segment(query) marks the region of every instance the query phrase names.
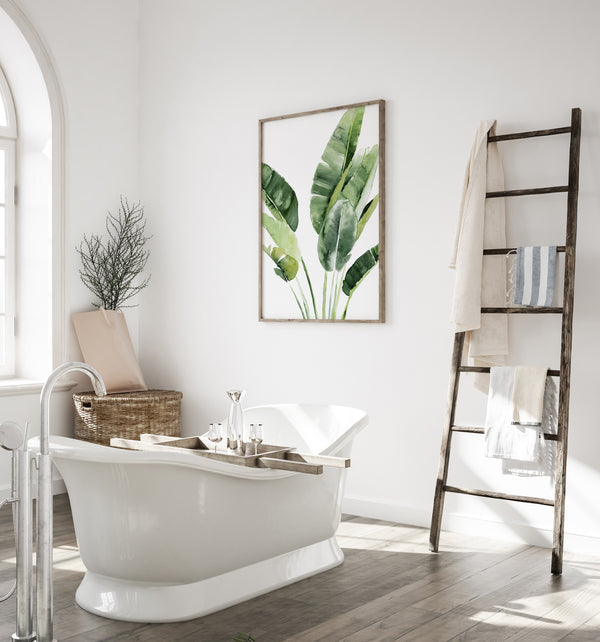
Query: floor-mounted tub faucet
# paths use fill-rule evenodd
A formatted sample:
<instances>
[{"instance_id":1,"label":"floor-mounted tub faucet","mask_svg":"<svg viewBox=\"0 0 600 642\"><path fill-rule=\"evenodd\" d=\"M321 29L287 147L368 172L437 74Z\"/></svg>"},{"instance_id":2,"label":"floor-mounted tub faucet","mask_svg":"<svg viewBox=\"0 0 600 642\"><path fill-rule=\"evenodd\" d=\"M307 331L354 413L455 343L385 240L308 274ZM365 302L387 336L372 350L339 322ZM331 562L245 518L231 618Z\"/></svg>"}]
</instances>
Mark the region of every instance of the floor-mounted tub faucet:
<instances>
[{"instance_id":1,"label":"floor-mounted tub faucet","mask_svg":"<svg viewBox=\"0 0 600 642\"><path fill-rule=\"evenodd\" d=\"M17 610L21 609L23 613L20 619L23 625L12 637L17 640L26 640L31 639L31 624L27 621L31 616L30 593L23 594L24 583L23 578L31 573L31 560L32 554L30 537L28 541L29 549L18 546L17 534L22 527L24 532L30 532L31 526L31 498L28 494L30 485L25 483L21 493L21 484L23 475L29 473L29 454L26 447L28 424L24 431L19 424L11 420L0 423L0 446L4 449L12 452L11 496L0 503L0 508L6 505L12 505L13 515L13 526L15 530L16 560L17 577L12 587L4 596L0 597L0 602L3 602L12 596L15 591L19 586L16 598Z\"/></svg>"},{"instance_id":2,"label":"floor-mounted tub faucet","mask_svg":"<svg viewBox=\"0 0 600 642\"><path fill-rule=\"evenodd\" d=\"M37 543L36 558L37 598L36 621L37 631L26 637L19 635L19 631L30 630L32 617L31 612L25 613L23 609L17 609L17 632L13 636L13 640L36 640L40 642L52 642L53 638L53 512L52 489L52 464L49 449L50 423L49 405L51 393L56 382L67 372L78 371L87 374L91 380L96 394L100 396L106 395L106 388L100 375L92 366L79 362L68 362L56 368L46 380L41 393L41 418L39 455L37 457L38 479L37 502ZM25 574L17 570L17 592L27 596L31 594L31 573ZM19 529L17 548L30 549L31 528L28 533ZM23 586L19 587L19 577L26 575Z\"/></svg>"}]
</instances>

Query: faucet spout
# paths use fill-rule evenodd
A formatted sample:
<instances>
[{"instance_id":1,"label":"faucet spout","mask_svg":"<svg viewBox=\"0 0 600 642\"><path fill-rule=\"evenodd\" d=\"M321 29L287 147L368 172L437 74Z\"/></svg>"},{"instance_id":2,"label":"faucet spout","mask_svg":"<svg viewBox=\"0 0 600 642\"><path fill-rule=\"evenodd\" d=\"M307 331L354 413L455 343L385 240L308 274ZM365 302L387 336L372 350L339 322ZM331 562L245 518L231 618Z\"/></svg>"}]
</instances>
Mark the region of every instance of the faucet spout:
<instances>
[{"instance_id":1,"label":"faucet spout","mask_svg":"<svg viewBox=\"0 0 600 642\"><path fill-rule=\"evenodd\" d=\"M92 382L96 395L104 397L107 393L105 385L100 375L96 369L89 365L81 362L67 362L56 368L47 379L42 389L41 396L41 418L40 441L40 454L49 454L49 408L50 396L54 386L58 380L66 373L76 371L82 372L88 375Z\"/></svg>"},{"instance_id":2,"label":"faucet spout","mask_svg":"<svg viewBox=\"0 0 600 642\"><path fill-rule=\"evenodd\" d=\"M52 465L49 451L50 421L49 407L51 392L58 379L68 372L77 371L87 374L91 380L97 395L102 396L107 395L105 384L96 369L84 363L78 362L68 362L56 368L46 380L41 393L40 450L38 460L37 541L36 569L37 581L37 642L52 642L53 638L53 513L52 490Z\"/></svg>"}]
</instances>

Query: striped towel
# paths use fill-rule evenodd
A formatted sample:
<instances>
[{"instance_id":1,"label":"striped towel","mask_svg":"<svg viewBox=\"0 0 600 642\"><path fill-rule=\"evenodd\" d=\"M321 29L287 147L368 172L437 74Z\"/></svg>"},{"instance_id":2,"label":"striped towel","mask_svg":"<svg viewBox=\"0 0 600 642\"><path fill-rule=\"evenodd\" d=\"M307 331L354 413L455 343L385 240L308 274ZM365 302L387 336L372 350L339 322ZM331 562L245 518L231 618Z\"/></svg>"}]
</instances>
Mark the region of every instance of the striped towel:
<instances>
[{"instance_id":1,"label":"striped towel","mask_svg":"<svg viewBox=\"0 0 600 642\"><path fill-rule=\"evenodd\" d=\"M517 247L516 278L514 304L528 306L551 306L553 298L556 267L556 246L534 246L530 247Z\"/></svg>"}]
</instances>

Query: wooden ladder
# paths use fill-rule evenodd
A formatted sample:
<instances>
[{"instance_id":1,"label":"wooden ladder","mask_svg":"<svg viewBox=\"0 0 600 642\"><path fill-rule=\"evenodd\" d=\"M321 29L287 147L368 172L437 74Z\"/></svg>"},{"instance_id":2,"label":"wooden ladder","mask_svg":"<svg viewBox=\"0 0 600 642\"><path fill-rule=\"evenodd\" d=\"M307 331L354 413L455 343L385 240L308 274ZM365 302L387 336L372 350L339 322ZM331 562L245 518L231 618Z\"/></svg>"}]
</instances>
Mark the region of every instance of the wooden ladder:
<instances>
[{"instance_id":1,"label":"wooden ladder","mask_svg":"<svg viewBox=\"0 0 600 642\"><path fill-rule=\"evenodd\" d=\"M459 488L447 484L452 432L484 433L484 428L477 427L458 426L454 424L460 373L489 373L491 368L465 366L461 365L465 336L465 332L455 334L438 474L435 491L430 536L430 551L438 551L445 492L450 492L483 497L554 506L553 543L551 569L552 574L562 574L566 470L568 435L570 379L577 218L581 125L581 109L573 108L571 115L571 125L567 127L494 136L488 136L488 143L562 134L570 134L568 185L541 188L488 192L485 198L491 198L567 192L566 245L557 247L557 251L565 253L563 307L488 307L480 309L482 313L523 314L562 314L560 370L549 370L547 375L560 377L557 434L544 433L544 439L557 441L554 500L536 497L514 495L483 490ZM484 249L484 255L500 255L517 248Z\"/></svg>"}]
</instances>

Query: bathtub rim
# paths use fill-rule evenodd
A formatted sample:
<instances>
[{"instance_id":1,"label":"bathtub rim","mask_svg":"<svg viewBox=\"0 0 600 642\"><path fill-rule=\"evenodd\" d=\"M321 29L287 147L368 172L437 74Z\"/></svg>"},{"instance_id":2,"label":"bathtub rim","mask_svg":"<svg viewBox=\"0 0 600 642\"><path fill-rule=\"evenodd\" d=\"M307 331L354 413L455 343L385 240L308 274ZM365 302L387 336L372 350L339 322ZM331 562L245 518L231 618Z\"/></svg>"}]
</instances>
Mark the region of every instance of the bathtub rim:
<instances>
[{"instance_id":1,"label":"bathtub rim","mask_svg":"<svg viewBox=\"0 0 600 642\"><path fill-rule=\"evenodd\" d=\"M51 435L50 440L50 451L53 458L103 463L134 464L146 464L159 463L204 470L227 476L258 480L274 480L298 475L303 473L233 465L201 456L194 456L187 452L178 453L170 451L161 452L155 451L138 451L115 448L64 436ZM365 428L370 421L367 413L355 407L330 404L271 404L250 407L245 410L276 409L297 406L307 406L313 408L354 410L357 414L357 420L351 425L336 439L316 454L333 455L355 438L356 434ZM39 437L32 437L28 443L28 447L35 452L39 451Z\"/></svg>"}]
</instances>

